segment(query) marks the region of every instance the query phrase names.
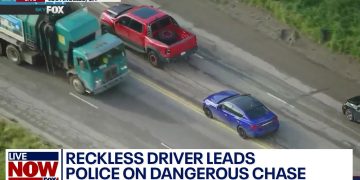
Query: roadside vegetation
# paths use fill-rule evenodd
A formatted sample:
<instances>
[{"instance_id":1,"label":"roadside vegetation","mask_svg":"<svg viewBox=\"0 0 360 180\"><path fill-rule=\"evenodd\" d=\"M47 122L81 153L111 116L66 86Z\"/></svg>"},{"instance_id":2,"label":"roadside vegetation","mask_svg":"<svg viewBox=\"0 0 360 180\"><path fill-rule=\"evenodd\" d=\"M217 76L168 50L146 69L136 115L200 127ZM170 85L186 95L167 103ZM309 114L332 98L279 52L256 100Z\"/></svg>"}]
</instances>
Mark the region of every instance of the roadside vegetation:
<instances>
[{"instance_id":1,"label":"roadside vegetation","mask_svg":"<svg viewBox=\"0 0 360 180\"><path fill-rule=\"evenodd\" d=\"M26 148L32 149L37 148L39 149L52 148L54 147L50 144L44 141L27 130L21 127L17 124L6 121L0 118L0 179L5 179L5 150L11 148L28 149Z\"/></svg>"},{"instance_id":2,"label":"roadside vegetation","mask_svg":"<svg viewBox=\"0 0 360 180\"><path fill-rule=\"evenodd\" d=\"M241 0L250 4L265 8L282 21L299 30L302 34L306 34L311 38L319 43L322 43L334 50L342 53L351 55L360 58L360 0Z\"/></svg>"}]
</instances>

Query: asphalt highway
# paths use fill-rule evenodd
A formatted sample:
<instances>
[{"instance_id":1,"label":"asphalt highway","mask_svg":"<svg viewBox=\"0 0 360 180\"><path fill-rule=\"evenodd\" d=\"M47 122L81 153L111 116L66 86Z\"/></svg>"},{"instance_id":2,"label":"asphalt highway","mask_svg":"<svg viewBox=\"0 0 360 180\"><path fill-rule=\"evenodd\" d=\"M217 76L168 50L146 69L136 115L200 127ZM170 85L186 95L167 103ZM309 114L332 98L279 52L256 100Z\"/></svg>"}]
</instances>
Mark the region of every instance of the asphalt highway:
<instances>
[{"instance_id":1,"label":"asphalt highway","mask_svg":"<svg viewBox=\"0 0 360 180\"><path fill-rule=\"evenodd\" d=\"M341 104L325 94L315 94L313 89L289 75L283 74L258 58L212 34L193 26L191 22L183 19L179 15L173 14L178 21L193 31L200 34L199 39L199 51L193 56L189 62L182 62L168 65L162 70L151 67L142 54L127 51L131 71L129 77L117 87L105 93L95 96L80 96L73 91L62 71L57 71L55 76L46 72L44 67L38 66L34 67L28 66L20 67L10 63L6 58L0 58L0 111L21 122L43 135L66 147L81 148L216 148L348 148L354 149L354 172L360 172L360 127L349 122L344 119L338 109ZM201 99L213 92L225 89L233 89L246 93L250 93L262 101L278 114L281 125L278 133L259 139L242 140L234 131L220 122L207 119L202 113L200 103ZM109 4L99 4L88 5L89 11L98 16Z\"/></svg>"},{"instance_id":2,"label":"asphalt highway","mask_svg":"<svg viewBox=\"0 0 360 180\"><path fill-rule=\"evenodd\" d=\"M34 68L30 67L18 67L7 62L2 57L1 62L1 88L0 92L2 108L26 121L32 125L62 141L71 147L82 148L94 147L129 148L244 148L260 148L250 142L241 142L237 135L220 128L214 123L209 123L205 117L193 111L170 97L171 95L160 93L149 80L132 72L130 77L119 86L106 93L95 97L89 96L80 96L75 93L60 72L58 76L52 76L41 71L41 67Z\"/></svg>"}]
</instances>

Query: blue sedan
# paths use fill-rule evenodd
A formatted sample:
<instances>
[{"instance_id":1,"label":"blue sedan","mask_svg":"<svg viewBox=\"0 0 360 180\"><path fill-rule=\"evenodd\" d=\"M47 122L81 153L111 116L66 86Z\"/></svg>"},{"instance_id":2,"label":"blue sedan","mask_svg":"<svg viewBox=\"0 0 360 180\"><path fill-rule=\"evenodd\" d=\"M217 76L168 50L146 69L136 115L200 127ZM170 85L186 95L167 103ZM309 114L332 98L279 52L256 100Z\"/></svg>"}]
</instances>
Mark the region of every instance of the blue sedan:
<instances>
[{"instance_id":1,"label":"blue sedan","mask_svg":"<svg viewBox=\"0 0 360 180\"><path fill-rule=\"evenodd\" d=\"M263 104L249 94L245 94L243 95L231 90L226 90L213 94L209 96L203 100L203 109L206 116L210 118L215 118L224 122L237 130L237 131L242 138L253 137L257 137L265 135L278 130L279 126L279 122L277 116L271 111Z\"/></svg>"}]
</instances>

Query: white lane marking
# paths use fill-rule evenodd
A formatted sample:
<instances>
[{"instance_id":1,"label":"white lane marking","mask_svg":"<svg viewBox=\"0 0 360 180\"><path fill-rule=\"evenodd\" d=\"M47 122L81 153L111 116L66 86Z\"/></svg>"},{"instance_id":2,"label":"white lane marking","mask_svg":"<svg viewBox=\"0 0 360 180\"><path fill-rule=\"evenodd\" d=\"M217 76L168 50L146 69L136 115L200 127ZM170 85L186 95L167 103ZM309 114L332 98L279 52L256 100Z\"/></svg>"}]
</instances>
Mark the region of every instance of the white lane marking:
<instances>
[{"instance_id":1,"label":"white lane marking","mask_svg":"<svg viewBox=\"0 0 360 180\"><path fill-rule=\"evenodd\" d=\"M97 2L104 7L108 8L111 7L103 2Z\"/></svg>"},{"instance_id":2,"label":"white lane marking","mask_svg":"<svg viewBox=\"0 0 360 180\"><path fill-rule=\"evenodd\" d=\"M272 94L267 92L267 96L268 95L281 102L285 104L289 104L287 102L276 96Z\"/></svg>"},{"instance_id":3,"label":"white lane marking","mask_svg":"<svg viewBox=\"0 0 360 180\"><path fill-rule=\"evenodd\" d=\"M98 109L98 107L93 104L89 102L74 94L70 92L69 95L70 95L78 99L79 100L80 100L85 103L96 109Z\"/></svg>"},{"instance_id":4,"label":"white lane marking","mask_svg":"<svg viewBox=\"0 0 360 180\"><path fill-rule=\"evenodd\" d=\"M287 102L276 96L272 94L267 92L267 96L268 95L273 98L285 104L286 104L292 108L296 108L295 107Z\"/></svg>"},{"instance_id":5,"label":"white lane marking","mask_svg":"<svg viewBox=\"0 0 360 180\"><path fill-rule=\"evenodd\" d=\"M291 108L295 109L295 107L293 105L289 104L288 104Z\"/></svg>"},{"instance_id":6,"label":"white lane marking","mask_svg":"<svg viewBox=\"0 0 360 180\"><path fill-rule=\"evenodd\" d=\"M167 145L166 144L162 142L161 145L168 149L173 149Z\"/></svg>"},{"instance_id":7,"label":"white lane marking","mask_svg":"<svg viewBox=\"0 0 360 180\"><path fill-rule=\"evenodd\" d=\"M202 59L204 59L204 57L196 53L194 55L199 58Z\"/></svg>"}]
</instances>

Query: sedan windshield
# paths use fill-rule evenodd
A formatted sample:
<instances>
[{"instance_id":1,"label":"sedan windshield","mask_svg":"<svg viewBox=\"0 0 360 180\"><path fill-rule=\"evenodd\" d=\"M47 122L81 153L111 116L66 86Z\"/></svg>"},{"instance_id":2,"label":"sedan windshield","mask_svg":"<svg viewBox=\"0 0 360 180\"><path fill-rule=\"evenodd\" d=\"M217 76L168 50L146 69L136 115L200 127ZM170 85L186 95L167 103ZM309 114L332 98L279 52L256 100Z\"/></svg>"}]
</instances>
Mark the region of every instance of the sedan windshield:
<instances>
[{"instance_id":1,"label":"sedan windshield","mask_svg":"<svg viewBox=\"0 0 360 180\"><path fill-rule=\"evenodd\" d=\"M250 118L248 119L256 119L261 117L267 114L269 111L265 106L261 105L262 106L257 106L250 109L245 112L248 117Z\"/></svg>"}]
</instances>

